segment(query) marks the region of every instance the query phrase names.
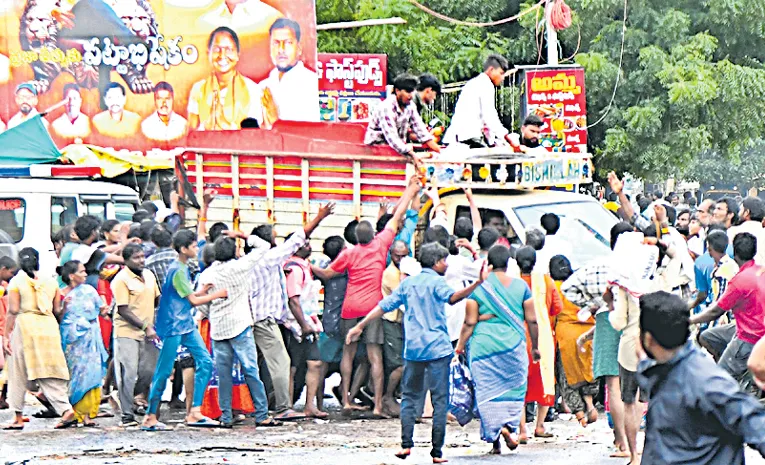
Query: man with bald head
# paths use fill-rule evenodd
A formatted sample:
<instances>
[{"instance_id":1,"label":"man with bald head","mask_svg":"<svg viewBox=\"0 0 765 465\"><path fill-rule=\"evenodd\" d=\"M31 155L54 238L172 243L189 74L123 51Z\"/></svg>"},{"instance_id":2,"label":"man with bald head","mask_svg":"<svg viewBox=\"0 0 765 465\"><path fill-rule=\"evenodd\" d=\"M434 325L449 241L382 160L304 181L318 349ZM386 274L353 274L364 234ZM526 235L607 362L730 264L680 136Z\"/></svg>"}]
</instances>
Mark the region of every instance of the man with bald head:
<instances>
[{"instance_id":1,"label":"man with bald head","mask_svg":"<svg viewBox=\"0 0 765 465\"><path fill-rule=\"evenodd\" d=\"M403 314L401 309L385 314L382 318L384 337L383 354L385 370L388 375L388 383L383 399L383 408L388 416L400 416L400 407L396 400L394 395L403 375ZM390 250L391 263L383 273L382 284L383 297L387 297L398 287L403 277L400 267L402 259L409 256L410 248L404 241L396 240Z\"/></svg>"},{"instance_id":2,"label":"man with bald head","mask_svg":"<svg viewBox=\"0 0 765 465\"><path fill-rule=\"evenodd\" d=\"M712 199L704 199L698 207L696 211L695 218L699 223L701 227L697 235L689 238L688 241L688 245L689 251L696 255L697 257L703 255L706 250L706 236L712 220L715 203Z\"/></svg>"}]
</instances>

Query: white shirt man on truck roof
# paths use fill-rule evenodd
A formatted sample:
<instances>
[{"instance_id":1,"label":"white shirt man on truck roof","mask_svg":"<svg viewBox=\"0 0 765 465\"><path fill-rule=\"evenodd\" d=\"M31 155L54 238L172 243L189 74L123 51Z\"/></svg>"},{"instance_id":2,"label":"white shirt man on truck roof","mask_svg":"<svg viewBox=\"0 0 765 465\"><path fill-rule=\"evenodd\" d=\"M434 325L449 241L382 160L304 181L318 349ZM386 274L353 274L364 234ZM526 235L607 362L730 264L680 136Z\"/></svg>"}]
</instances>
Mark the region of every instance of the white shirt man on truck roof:
<instances>
[{"instance_id":1,"label":"white shirt man on truck roof","mask_svg":"<svg viewBox=\"0 0 765 465\"><path fill-rule=\"evenodd\" d=\"M506 73L511 67L507 59L499 55L491 54L484 63L484 72L467 82L460 93L450 125L444 137L443 142L449 144L457 142L465 144L472 148L486 147L488 145L484 133L484 127L488 130L489 143L496 141L500 143L504 140L510 142L508 129L504 127L498 115L495 104L495 87L499 87L502 83Z\"/></svg>"}]
</instances>

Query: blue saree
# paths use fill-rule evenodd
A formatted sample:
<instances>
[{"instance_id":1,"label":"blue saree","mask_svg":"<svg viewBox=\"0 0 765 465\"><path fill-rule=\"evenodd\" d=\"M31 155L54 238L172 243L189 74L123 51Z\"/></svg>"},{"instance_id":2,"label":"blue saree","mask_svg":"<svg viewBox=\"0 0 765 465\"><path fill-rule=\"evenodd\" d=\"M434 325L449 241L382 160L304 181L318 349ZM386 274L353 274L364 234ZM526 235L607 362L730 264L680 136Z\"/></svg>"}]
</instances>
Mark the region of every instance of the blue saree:
<instances>
[{"instance_id":1,"label":"blue saree","mask_svg":"<svg viewBox=\"0 0 765 465\"><path fill-rule=\"evenodd\" d=\"M479 315L492 314L497 318L478 322L468 345L468 360L475 387L476 401L481 421L481 436L484 441L493 442L498 439L502 428L508 425L512 431L516 431L520 424L521 414L524 407L527 384L528 363L523 302L532 297L528 285L521 279L513 278L508 286L504 286L493 272L470 298L479 304Z\"/></svg>"},{"instance_id":2,"label":"blue saree","mask_svg":"<svg viewBox=\"0 0 765 465\"><path fill-rule=\"evenodd\" d=\"M70 404L75 405L91 390L102 386L102 381L106 373L106 365L108 356L103 344L98 318L102 301L96 290L88 284L82 284L71 290L64 299L66 303L65 312L60 323L62 346L70 374L69 391Z\"/></svg>"}]
</instances>

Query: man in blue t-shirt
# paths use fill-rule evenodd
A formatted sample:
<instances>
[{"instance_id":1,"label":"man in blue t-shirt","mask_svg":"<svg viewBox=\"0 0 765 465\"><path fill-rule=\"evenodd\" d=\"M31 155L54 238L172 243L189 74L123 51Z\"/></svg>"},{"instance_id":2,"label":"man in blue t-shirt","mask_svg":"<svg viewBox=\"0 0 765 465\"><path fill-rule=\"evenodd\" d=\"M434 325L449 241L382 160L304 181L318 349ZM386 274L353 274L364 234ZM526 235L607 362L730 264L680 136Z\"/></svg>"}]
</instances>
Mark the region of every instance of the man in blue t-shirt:
<instances>
[{"instance_id":1,"label":"man in blue t-shirt","mask_svg":"<svg viewBox=\"0 0 765 465\"><path fill-rule=\"evenodd\" d=\"M206 417L201 414L201 407L206 387L212 374L212 359L196 327L191 311L193 306L205 305L216 299L227 299L227 291L222 289L208 295L211 286L206 286L194 293L187 262L197 257L198 248L196 235L190 230L180 230L173 238L173 247L178 253L178 260L172 264L168 270L156 314L155 331L162 344L151 387L147 414L140 429L147 431L164 430L168 427L158 420L160 401L173 368L179 346L183 345L191 354L195 363L195 369L193 393L186 393L193 396L192 408L186 418L187 427L217 427L219 423Z\"/></svg>"},{"instance_id":2,"label":"man in blue t-shirt","mask_svg":"<svg viewBox=\"0 0 765 465\"><path fill-rule=\"evenodd\" d=\"M449 367L454 352L448 332L444 303L454 304L468 297L486 278L488 271L484 267L477 281L464 289L455 292L447 283L443 276L447 268L446 259L450 252L437 242L423 245L420 254L420 260L423 270L419 275L408 278L354 327L347 334L346 345L358 340L367 324L381 317L384 313L396 310L404 305L404 371L402 385L401 421L402 425L402 450L395 455L402 460L409 456L414 445L413 436L418 401L422 400L426 391L430 390L433 407L432 446L431 454L434 463L443 463L442 450L445 438L449 384Z\"/></svg>"}]
</instances>

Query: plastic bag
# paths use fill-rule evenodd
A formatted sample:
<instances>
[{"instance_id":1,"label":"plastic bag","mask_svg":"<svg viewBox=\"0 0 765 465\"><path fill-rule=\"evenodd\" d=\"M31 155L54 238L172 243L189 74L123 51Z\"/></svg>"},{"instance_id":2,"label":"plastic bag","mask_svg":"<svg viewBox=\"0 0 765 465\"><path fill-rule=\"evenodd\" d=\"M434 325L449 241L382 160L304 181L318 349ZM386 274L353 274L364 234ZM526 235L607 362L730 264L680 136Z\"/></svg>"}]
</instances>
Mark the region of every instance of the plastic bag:
<instances>
[{"instance_id":1,"label":"plastic bag","mask_svg":"<svg viewBox=\"0 0 765 465\"><path fill-rule=\"evenodd\" d=\"M474 417L474 391L471 374L467 366L459 360L456 359L451 362L450 369L449 408L449 412L456 417L459 424L463 426L470 422Z\"/></svg>"}]
</instances>

